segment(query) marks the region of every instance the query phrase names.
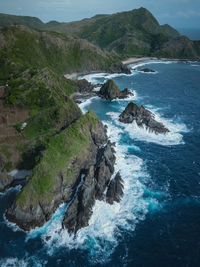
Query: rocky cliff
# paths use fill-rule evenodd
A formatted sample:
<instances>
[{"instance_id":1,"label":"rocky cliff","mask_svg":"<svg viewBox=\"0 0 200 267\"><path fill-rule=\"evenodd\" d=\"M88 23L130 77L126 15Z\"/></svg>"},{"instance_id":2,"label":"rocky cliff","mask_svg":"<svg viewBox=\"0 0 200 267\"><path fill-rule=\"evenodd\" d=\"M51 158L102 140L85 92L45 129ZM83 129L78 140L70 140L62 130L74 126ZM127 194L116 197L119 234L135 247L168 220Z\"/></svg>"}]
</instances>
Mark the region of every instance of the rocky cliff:
<instances>
[{"instance_id":1,"label":"rocky cliff","mask_svg":"<svg viewBox=\"0 0 200 267\"><path fill-rule=\"evenodd\" d=\"M75 232L82 227L86 226L91 215L95 199L103 199L106 186L107 186L114 171L114 165L115 161L114 150L111 143L109 143L106 134L106 130L96 116L94 112L90 111L57 135L50 139L47 149L43 152L41 161L34 169L23 189L17 197L12 207L8 209L6 216L9 220L18 224L22 229L29 230L37 226L43 225L51 216L60 203L66 202L70 202L63 224L70 232ZM82 180L82 185L79 191L74 195L77 187Z\"/></svg>"}]
</instances>

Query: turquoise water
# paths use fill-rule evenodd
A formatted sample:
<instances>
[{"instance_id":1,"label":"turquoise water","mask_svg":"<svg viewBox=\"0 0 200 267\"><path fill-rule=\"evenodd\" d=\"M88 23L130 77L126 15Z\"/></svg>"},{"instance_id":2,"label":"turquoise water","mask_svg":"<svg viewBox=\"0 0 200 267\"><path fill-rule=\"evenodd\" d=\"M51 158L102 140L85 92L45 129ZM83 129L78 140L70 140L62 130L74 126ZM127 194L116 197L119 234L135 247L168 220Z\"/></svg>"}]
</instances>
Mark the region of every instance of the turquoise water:
<instances>
[{"instance_id":1,"label":"turquoise water","mask_svg":"<svg viewBox=\"0 0 200 267\"><path fill-rule=\"evenodd\" d=\"M76 236L69 236L67 232L61 229L61 222L68 203L61 205L50 221L41 228L36 229L28 233L21 231L14 225L8 224L3 216L6 209L12 202L20 188L13 189L0 196L0 259L1 266L141 266L185 266L198 267L200 260L200 64L195 62L187 63L154 61L156 62L148 62L148 67L156 70L156 74L147 74L133 71L132 75L109 75L103 74L89 75L85 78L95 83L103 82L112 77L121 89L127 87L133 91L135 95L131 99L108 102L98 98L94 98L80 105L84 113L90 109L95 110L98 116L108 127L108 134L111 140L116 143L116 171L120 170L122 176L124 180L124 196L120 204L110 205L103 202L97 201L95 205L89 226L79 231ZM144 106L154 112L157 119L172 131L166 135L156 135L134 125L126 125L119 123L118 117L130 100ZM52 237L47 241L48 236Z\"/></svg>"}]
</instances>

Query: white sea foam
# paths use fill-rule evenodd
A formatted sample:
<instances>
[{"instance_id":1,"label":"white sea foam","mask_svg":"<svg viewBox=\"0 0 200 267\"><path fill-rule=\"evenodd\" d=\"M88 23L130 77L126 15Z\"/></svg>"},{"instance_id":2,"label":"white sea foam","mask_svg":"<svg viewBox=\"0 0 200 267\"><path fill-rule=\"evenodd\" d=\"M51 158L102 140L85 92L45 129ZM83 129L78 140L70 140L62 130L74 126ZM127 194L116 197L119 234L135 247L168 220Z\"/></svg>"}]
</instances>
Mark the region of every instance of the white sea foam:
<instances>
[{"instance_id":1,"label":"white sea foam","mask_svg":"<svg viewBox=\"0 0 200 267\"><path fill-rule=\"evenodd\" d=\"M22 259L23 260L19 260L18 258L5 258L7 259L2 260L4 259L0 260L0 263L1 267L24 267L28 266L28 263Z\"/></svg>"},{"instance_id":2,"label":"white sea foam","mask_svg":"<svg viewBox=\"0 0 200 267\"><path fill-rule=\"evenodd\" d=\"M100 86L96 87L91 91L95 92L99 92L101 88Z\"/></svg>"},{"instance_id":3,"label":"white sea foam","mask_svg":"<svg viewBox=\"0 0 200 267\"><path fill-rule=\"evenodd\" d=\"M21 170L16 169L12 170L9 174L10 175L15 179L23 179L27 176L32 173L32 170Z\"/></svg>"},{"instance_id":4,"label":"white sea foam","mask_svg":"<svg viewBox=\"0 0 200 267\"><path fill-rule=\"evenodd\" d=\"M21 185L17 185L17 186L9 188L4 192L2 192L1 191L0 196L4 196L10 193L11 192L15 191L19 192L21 190L22 186Z\"/></svg>"},{"instance_id":5,"label":"white sea foam","mask_svg":"<svg viewBox=\"0 0 200 267\"><path fill-rule=\"evenodd\" d=\"M99 79L103 79L102 80L101 82L103 83L110 79L112 79L116 77L125 76L130 76L134 75L133 71L131 74L119 73L110 74L108 73L100 73L90 74L83 76L79 77L79 79L83 79L83 78L87 80L87 81L92 83L93 84L97 84L99 83Z\"/></svg>"},{"instance_id":6,"label":"white sea foam","mask_svg":"<svg viewBox=\"0 0 200 267\"><path fill-rule=\"evenodd\" d=\"M109 115L117 125L119 125L124 131L128 133L131 138L147 142L157 143L157 144L166 146L184 144L183 137L181 133L182 132L187 132L188 130L184 123L175 123L171 120L160 117L157 113L154 113L155 117L155 119L159 122L161 122L164 126L170 130L170 132L165 134L157 134L153 132L150 131L144 127L139 127L135 121L134 122L130 124L126 124L119 122L119 117L120 113L116 112L108 112L107 115Z\"/></svg>"},{"instance_id":7,"label":"white sea foam","mask_svg":"<svg viewBox=\"0 0 200 267\"><path fill-rule=\"evenodd\" d=\"M173 64L179 62L177 61L172 61L168 60L170 61L158 60L148 60L150 61L145 61L143 62L130 64L129 67L133 70L136 68L146 66L144 65L157 64Z\"/></svg>"},{"instance_id":8,"label":"white sea foam","mask_svg":"<svg viewBox=\"0 0 200 267\"><path fill-rule=\"evenodd\" d=\"M11 222L6 219L5 213L3 214L4 222L9 228L11 228L13 232L21 231L22 232L26 232L20 228L16 223Z\"/></svg>"},{"instance_id":9,"label":"white sea foam","mask_svg":"<svg viewBox=\"0 0 200 267\"><path fill-rule=\"evenodd\" d=\"M148 178L148 174L143 170L143 160L133 155L128 155L128 147L119 145L119 140L123 134L123 130L111 123L105 123L108 127L108 135L111 141L116 143L116 157L115 174L119 169L124 181L124 195L120 203L115 203L113 206L103 201L96 201L95 205L93 208L93 214L89 222L89 226L79 230L75 236L73 235L70 236L66 229L62 229L62 222L66 209L66 204L61 205L49 222L44 225L43 227L35 229L28 234L27 239L34 238L40 234L47 247L48 252L51 256L54 252L61 247L65 247L66 249L79 248L86 249L89 253L89 257L91 261L106 261L117 245L120 234L120 229L131 231L134 231L136 225L139 221L144 219L149 207L149 201L143 200L144 185L140 182L140 178Z\"/></svg>"},{"instance_id":10,"label":"white sea foam","mask_svg":"<svg viewBox=\"0 0 200 267\"><path fill-rule=\"evenodd\" d=\"M83 102L84 103L79 104L79 106L83 113L86 113L87 111L86 107L91 104L91 103L94 99L98 99L98 97L94 96L96 97L92 97Z\"/></svg>"}]
</instances>

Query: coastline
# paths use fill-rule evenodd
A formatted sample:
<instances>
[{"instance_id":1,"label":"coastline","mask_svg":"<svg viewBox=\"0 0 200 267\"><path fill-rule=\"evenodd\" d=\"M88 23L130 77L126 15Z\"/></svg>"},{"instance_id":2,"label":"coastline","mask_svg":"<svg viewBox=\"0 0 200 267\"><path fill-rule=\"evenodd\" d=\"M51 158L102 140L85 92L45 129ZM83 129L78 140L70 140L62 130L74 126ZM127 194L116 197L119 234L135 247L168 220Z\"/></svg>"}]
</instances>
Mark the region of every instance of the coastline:
<instances>
[{"instance_id":1,"label":"coastline","mask_svg":"<svg viewBox=\"0 0 200 267\"><path fill-rule=\"evenodd\" d=\"M188 59L172 58L166 58L150 57L144 57L138 58L136 57L132 57L122 61L122 63L126 66L127 66L131 64L142 62L154 60L167 61L171 61L188 62L196 62L194 61L199 62L200 60L200 59Z\"/></svg>"},{"instance_id":2,"label":"coastline","mask_svg":"<svg viewBox=\"0 0 200 267\"><path fill-rule=\"evenodd\" d=\"M167 58L149 57L142 57L140 58L136 57L132 57L125 60L122 60L122 64L125 66L129 66L131 64L144 62L153 60L166 61L170 61L187 62L200 62L200 59L183 59L171 58ZM105 73L105 71L101 70L97 70L99 71L92 71L74 72L69 74L65 74L64 76L66 79L77 80L82 76L89 75L87 74Z\"/></svg>"}]
</instances>

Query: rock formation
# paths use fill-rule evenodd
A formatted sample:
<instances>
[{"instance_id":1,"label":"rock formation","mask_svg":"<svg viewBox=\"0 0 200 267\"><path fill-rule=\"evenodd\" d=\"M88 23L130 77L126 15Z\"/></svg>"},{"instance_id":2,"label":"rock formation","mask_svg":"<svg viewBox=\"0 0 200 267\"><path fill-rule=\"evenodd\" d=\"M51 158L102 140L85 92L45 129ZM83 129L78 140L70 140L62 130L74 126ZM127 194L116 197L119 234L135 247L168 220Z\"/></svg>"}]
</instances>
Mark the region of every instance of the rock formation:
<instances>
[{"instance_id":1,"label":"rock formation","mask_svg":"<svg viewBox=\"0 0 200 267\"><path fill-rule=\"evenodd\" d=\"M108 141L105 128L96 116L94 112L90 111L75 122L59 134L51 139L47 149L43 153L41 161L34 169L26 184L11 207L7 211L6 216L9 220L16 223L24 230L29 230L37 226L42 226L52 215L61 203L69 203L62 227L66 227L70 233L74 232L87 225L92 212L92 208L96 199L100 200L104 199L104 192L109 183L114 170L115 159L113 145Z\"/></svg>"},{"instance_id":2,"label":"rock formation","mask_svg":"<svg viewBox=\"0 0 200 267\"><path fill-rule=\"evenodd\" d=\"M123 195L123 181L119 172L118 172L115 177L116 178L112 179L108 187L108 189L106 195L106 200L109 204L113 204L114 201L119 202L120 202L121 199Z\"/></svg>"},{"instance_id":3,"label":"rock formation","mask_svg":"<svg viewBox=\"0 0 200 267\"><path fill-rule=\"evenodd\" d=\"M113 80L108 80L101 88L98 94L100 97L105 99L111 101L118 98L121 99L128 97L129 95L133 95L133 93L127 89L127 88L122 91L121 92L119 88Z\"/></svg>"},{"instance_id":4,"label":"rock formation","mask_svg":"<svg viewBox=\"0 0 200 267\"><path fill-rule=\"evenodd\" d=\"M105 189L109 182L112 174L114 170L114 165L115 161L114 150L111 143L109 141L106 146L97 150L97 154L95 156L96 161L95 165L91 165L88 170L84 170L83 175L84 182L78 193L76 195L73 201L69 206L66 213L65 217L63 221L63 226L67 228L69 232L77 232L81 228L87 226L91 215L92 215L92 208L94 204L96 199L100 200L104 199L104 193Z\"/></svg>"},{"instance_id":5,"label":"rock formation","mask_svg":"<svg viewBox=\"0 0 200 267\"><path fill-rule=\"evenodd\" d=\"M136 68L135 70L140 72L149 73L154 73L157 72L153 70L148 68Z\"/></svg>"},{"instance_id":6,"label":"rock formation","mask_svg":"<svg viewBox=\"0 0 200 267\"><path fill-rule=\"evenodd\" d=\"M125 123L131 123L134 121L136 121L137 125L143 127L145 126L148 129L153 132L158 133L166 133L170 131L162 124L163 123L157 122L154 118L154 114L142 106L140 107L136 104L132 102L130 102L125 109L121 114L119 117L119 121Z\"/></svg>"}]
</instances>

